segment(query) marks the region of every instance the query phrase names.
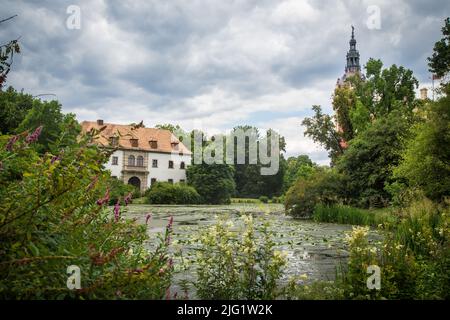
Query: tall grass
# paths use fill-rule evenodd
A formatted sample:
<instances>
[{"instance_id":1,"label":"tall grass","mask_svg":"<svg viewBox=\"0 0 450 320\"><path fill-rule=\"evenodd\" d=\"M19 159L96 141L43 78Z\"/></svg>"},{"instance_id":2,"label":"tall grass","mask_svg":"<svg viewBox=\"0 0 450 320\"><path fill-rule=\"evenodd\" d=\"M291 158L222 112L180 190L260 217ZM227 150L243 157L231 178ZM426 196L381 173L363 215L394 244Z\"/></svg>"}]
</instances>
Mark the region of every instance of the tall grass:
<instances>
[{"instance_id":1,"label":"tall grass","mask_svg":"<svg viewBox=\"0 0 450 320\"><path fill-rule=\"evenodd\" d=\"M329 222L345 224L377 226L377 225L387 223L394 224L397 220L396 216L384 210L367 210L341 205L336 205L328 206L321 204L315 206L313 215L313 219L318 222Z\"/></svg>"}]
</instances>

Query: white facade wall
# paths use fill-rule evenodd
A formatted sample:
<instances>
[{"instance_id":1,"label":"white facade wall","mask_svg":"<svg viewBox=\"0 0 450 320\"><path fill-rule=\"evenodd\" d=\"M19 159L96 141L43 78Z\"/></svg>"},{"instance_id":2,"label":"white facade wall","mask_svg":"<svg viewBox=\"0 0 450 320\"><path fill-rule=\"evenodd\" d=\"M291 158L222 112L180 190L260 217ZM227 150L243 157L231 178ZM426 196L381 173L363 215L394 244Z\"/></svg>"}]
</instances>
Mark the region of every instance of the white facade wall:
<instances>
[{"instance_id":1,"label":"white facade wall","mask_svg":"<svg viewBox=\"0 0 450 320\"><path fill-rule=\"evenodd\" d=\"M123 163L123 156L124 152L121 150L116 150L110 157L108 161L105 165L106 169L111 171L111 176L114 176L121 180L122 175ZM112 165L112 160L114 156L119 158L118 159L118 165Z\"/></svg>"},{"instance_id":2,"label":"white facade wall","mask_svg":"<svg viewBox=\"0 0 450 320\"><path fill-rule=\"evenodd\" d=\"M150 187L152 178L154 178L158 181L163 182L168 182L168 179L173 179L174 184L181 181L179 180L186 180L186 169L188 165L190 165L191 160L191 156L189 155L170 154L149 152L148 157L148 169L149 173L147 183L147 187ZM154 159L158 161L158 168L151 167ZM169 162L171 159L174 163L173 169L169 169ZM180 163L183 161L185 164L185 169L180 169Z\"/></svg>"},{"instance_id":3,"label":"white facade wall","mask_svg":"<svg viewBox=\"0 0 450 320\"><path fill-rule=\"evenodd\" d=\"M174 183L180 182L180 180L186 180L186 168L191 164L191 156L189 155L170 154L166 153L148 152L148 159L147 168L148 172L147 184L144 188L149 188L151 185L151 180L155 179L160 182L168 182L169 179L172 179ZM106 169L111 171L111 176L114 176L122 180L122 171L124 167L124 162L128 161L124 157L124 150L115 150L108 161L105 165ZM112 162L113 156L118 157L118 164L113 166ZM152 167L153 161L155 158L158 162L158 166L156 168ZM169 162L171 159L174 163L173 169L169 169ZM185 169L181 169L180 166L181 162L185 162Z\"/></svg>"}]
</instances>

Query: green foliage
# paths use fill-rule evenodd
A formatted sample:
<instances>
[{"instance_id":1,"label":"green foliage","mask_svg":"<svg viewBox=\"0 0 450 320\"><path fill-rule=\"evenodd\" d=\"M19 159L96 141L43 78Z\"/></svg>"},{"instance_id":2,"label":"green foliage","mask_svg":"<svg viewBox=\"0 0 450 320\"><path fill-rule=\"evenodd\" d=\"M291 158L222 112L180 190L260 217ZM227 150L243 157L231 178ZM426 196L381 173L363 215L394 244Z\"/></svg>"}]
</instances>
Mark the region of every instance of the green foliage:
<instances>
[{"instance_id":1,"label":"green foliage","mask_svg":"<svg viewBox=\"0 0 450 320\"><path fill-rule=\"evenodd\" d=\"M196 271L197 279L194 284L197 291L197 295L202 299L273 299L278 296L277 287L277 281L282 277L282 270L286 263L286 259L283 252L275 250L275 244L273 240L273 233L267 220L262 222L254 222L251 215L242 216L243 224L236 232L232 223L223 217L214 225L209 227L199 235L198 242L200 246L196 259L197 267Z\"/></svg>"},{"instance_id":2,"label":"green foliage","mask_svg":"<svg viewBox=\"0 0 450 320\"><path fill-rule=\"evenodd\" d=\"M263 203L267 203L269 202L269 198L266 196L260 196L259 199L260 202Z\"/></svg>"},{"instance_id":3,"label":"green foliage","mask_svg":"<svg viewBox=\"0 0 450 320\"><path fill-rule=\"evenodd\" d=\"M235 191L235 183L233 177L234 171L231 166L224 164L193 164L195 165L188 166L186 172L188 184L194 187L200 196L202 203L215 204L225 204L230 203L230 199Z\"/></svg>"},{"instance_id":4,"label":"green foliage","mask_svg":"<svg viewBox=\"0 0 450 320\"><path fill-rule=\"evenodd\" d=\"M409 122L401 115L396 112L392 112L391 114L372 123L370 127L351 141L349 147L337 163L337 168L346 178L348 182L347 187L354 204L364 207L375 207L386 206L390 199L390 195L385 189L386 185L394 182L392 175L392 169L400 162L400 156L399 154L404 147L404 138L408 135Z\"/></svg>"},{"instance_id":5,"label":"green foliage","mask_svg":"<svg viewBox=\"0 0 450 320\"><path fill-rule=\"evenodd\" d=\"M40 126L44 128L35 146L36 150L40 153L43 153L49 151L56 153L62 148L75 143L81 130L80 126L76 120L74 114L63 114L61 111L61 105L56 101L42 101L38 99L34 99L31 108L16 130L16 132L30 131Z\"/></svg>"},{"instance_id":6,"label":"green foliage","mask_svg":"<svg viewBox=\"0 0 450 320\"><path fill-rule=\"evenodd\" d=\"M450 70L450 19L448 16L445 20L445 24L442 29L443 38L435 43L432 56L428 58L429 63L430 71L431 72L439 77L445 76Z\"/></svg>"},{"instance_id":7,"label":"green foliage","mask_svg":"<svg viewBox=\"0 0 450 320\"><path fill-rule=\"evenodd\" d=\"M367 210L341 205L334 205L330 206L319 204L314 208L313 220L320 222L330 222L344 224L377 226L381 224L387 224L392 225L396 224L397 216L384 210Z\"/></svg>"},{"instance_id":8,"label":"green foliage","mask_svg":"<svg viewBox=\"0 0 450 320\"><path fill-rule=\"evenodd\" d=\"M307 277L306 275L301 275L290 280L287 286L283 290L283 298L290 300L340 300L344 299L344 292L343 288L332 281L315 281L311 283L306 284L305 281Z\"/></svg>"},{"instance_id":9,"label":"green foliage","mask_svg":"<svg viewBox=\"0 0 450 320\"><path fill-rule=\"evenodd\" d=\"M5 91L0 91L0 132L4 134L13 134L25 117L28 112L32 107L33 103L33 98L30 94L26 94L17 92L14 88L10 87Z\"/></svg>"},{"instance_id":10,"label":"green foliage","mask_svg":"<svg viewBox=\"0 0 450 320\"><path fill-rule=\"evenodd\" d=\"M428 198L437 201L443 201L446 196L450 196L450 97L447 95L434 102L429 103L424 113L425 120L415 125L412 137L407 144L406 150L402 154L402 160L399 166L394 170L394 174L398 179L406 181L406 184L413 188L418 188L422 190Z\"/></svg>"},{"instance_id":11,"label":"green foliage","mask_svg":"<svg viewBox=\"0 0 450 320\"><path fill-rule=\"evenodd\" d=\"M262 175L261 172L263 165L259 163L255 164L249 164L249 141L245 140L245 164L237 164L237 152L234 153L234 167L235 169L234 178L236 186L236 196L241 197L247 197L256 198L262 195L270 197L278 195L282 192L284 176L285 176L285 160L282 153L285 149L285 145L286 145L284 137L280 136L279 141L279 168L277 173L273 175ZM254 130L254 136L252 137L257 143L257 149L259 153L259 144L262 139L266 137L261 137L257 128L247 125L243 126L238 126L232 129L235 131L240 129L250 134ZM269 137L273 130L269 129L267 137ZM270 143L270 138L268 140Z\"/></svg>"},{"instance_id":12,"label":"green foliage","mask_svg":"<svg viewBox=\"0 0 450 320\"><path fill-rule=\"evenodd\" d=\"M289 157L286 162L286 169L284 177L283 190L287 191L297 179L302 178L306 178L310 176L315 170L316 166L307 155L300 155L296 157Z\"/></svg>"},{"instance_id":13,"label":"green foliage","mask_svg":"<svg viewBox=\"0 0 450 320\"><path fill-rule=\"evenodd\" d=\"M344 150L340 144L341 138L342 138L339 132L337 132L333 120L332 116L327 114L323 114L320 106L314 105L312 108L314 112L314 116L310 118L306 118L302 121L302 125L306 127L304 135L312 138L314 142L321 144L328 152L333 163L336 160L338 156L342 154Z\"/></svg>"},{"instance_id":14,"label":"green foliage","mask_svg":"<svg viewBox=\"0 0 450 320\"><path fill-rule=\"evenodd\" d=\"M109 177L107 181L107 184L110 191L110 196L109 205L113 205L117 203L118 200L123 200L123 197L131 194L131 199L137 198L135 194L134 193L136 192L136 188L132 185L126 184L122 181L116 178Z\"/></svg>"},{"instance_id":15,"label":"green foliage","mask_svg":"<svg viewBox=\"0 0 450 320\"><path fill-rule=\"evenodd\" d=\"M194 188L183 183L172 184L167 182L158 182L152 186L147 193L149 203L154 204L196 204L200 202L200 196Z\"/></svg>"},{"instance_id":16,"label":"green foliage","mask_svg":"<svg viewBox=\"0 0 450 320\"><path fill-rule=\"evenodd\" d=\"M121 217L127 204L123 200L113 209L106 206L109 198L108 187L109 173L102 168L110 154L91 145L92 137L88 136L81 139L80 143L67 146L57 155L47 153L40 156L26 139L26 134L0 137L0 195L2 199L0 206L0 291L1 299L162 299L171 281L172 268L167 251L171 230L170 226L155 245L153 251L148 251L146 226L137 224L134 220L127 220ZM69 290L66 285L68 277L66 270L69 265L77 265L81 271L81 289Z\"/></svg>"},{"instance_id":17,"label":"green foliage","mask_svg":"<svg viewBox=\"0 0 450 320\"><path fill-rule=\"evenodd\" d=\"M345 141L349 141L353 138L354 132L353 126L350 115L352 110L356 108L357 97L353 89L348 86L342 86L335 89L333 97L333 107L335 114L336 121L340 128L342 137Z\"/></svg>"},{"instance_id":18,"label":"green foliage","mask_svg":"<svg viewBox=\"0 0 450 320\"><path fill-rule=\"evenodd\" d=\"M308 178L302 178L298 179L285 195L285 208L288 213L289 214L295 217L308 217L312 216L315 206L320 203L328 205L339 203L343 196L343 188L342 179L339 174L332 170L320 169Z\"/></svg>"},{"instance_id":19,"label":"green foliage","mask_svg":"<svg viewBox=\"0 0 450 320\"><path fill-rule=\"evenodd\" d=\"M419 199L400 212L401 219L397 226L386 233L384 240L380 243L370 243L367 237L367 229L354 229L352 235L348 238L350 246L350 255L348 267L341 278L346 298L367 298L408 299L449 299L450 277L448 271L450 267L450 247L449 243L450 221L448 204L444 206L438 206L426 199ZM381 291L368 290L366 284L367 275L365 272L368 265L379 265L381 272Z\"/></svg>"}]
</instances>

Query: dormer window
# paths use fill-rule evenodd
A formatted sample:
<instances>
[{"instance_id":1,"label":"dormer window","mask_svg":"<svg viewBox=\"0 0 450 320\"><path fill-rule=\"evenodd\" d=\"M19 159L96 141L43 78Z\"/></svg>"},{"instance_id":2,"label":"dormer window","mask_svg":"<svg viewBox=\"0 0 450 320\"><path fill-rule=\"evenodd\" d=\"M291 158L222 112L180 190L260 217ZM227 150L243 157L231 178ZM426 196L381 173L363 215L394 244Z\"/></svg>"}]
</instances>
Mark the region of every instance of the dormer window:
<instances>
[{"instance_id":1,"label":"dormer window","mask_svg":"<svg viewBox=\"0 0 450 320\"><path fill-rule=\"evenodd\" d=\"M133 139L135 138L131 139L130 140L131 146L134 147L138 147L138 139Z\"/></svg>"},{"instance_id":2,"label":"dormer window","mask_svg":"<svg viewBox=\"0 0 450 320\"><path fill-rule=\"evenodd\" d=\"M158 145L157 140L150 140L149 143L151 148L153 149L157 149L158 147Z\"/></svg>"},{"instance_id":3,"label":"dormer window","mask_svg":"<svg viewBox=\"0 0 450 320\"><path fill-rule=\"evenodd\" d=\"M112 136L114 137L110 137L110 139L109 137L110 143L112 146L116 146L118 145L118 141L119 141L118 137Z\"/></svg>"}]
</instances>

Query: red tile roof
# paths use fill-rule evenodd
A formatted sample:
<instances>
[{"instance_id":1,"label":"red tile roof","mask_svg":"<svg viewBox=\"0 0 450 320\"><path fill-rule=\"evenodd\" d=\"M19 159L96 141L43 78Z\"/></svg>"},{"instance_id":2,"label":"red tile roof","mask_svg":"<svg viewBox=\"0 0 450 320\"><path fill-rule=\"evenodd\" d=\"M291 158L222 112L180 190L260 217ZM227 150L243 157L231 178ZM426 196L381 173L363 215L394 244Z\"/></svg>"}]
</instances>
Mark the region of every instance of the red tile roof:
<instances>
[{"instance_id":1,"label":"red tile roof","mask_svg":"<svg viewBox=\"0 0 450 320\"><path fill-rule=\"evenodd\" d=\"M101 145L106 146L110 145L110 137L119 137L118 146L119 149L140 150L155 152L161 152L165 153L180 152L184 154L190 155L191 153L184 144L179 141L177 137L167 130L152 128L136 127L132 125L126 125L107 123L100 124L96 121L85 121L81 122L82 132L88 132L92 129L99 129L105 127L100 133L96 142ZM152 149L149 142L156 139L158 148ZM130 139L138 139L138 147L132 147ZM173 148L172 143L178 144L178 150Z\"/></svg>"}]
</instances>

